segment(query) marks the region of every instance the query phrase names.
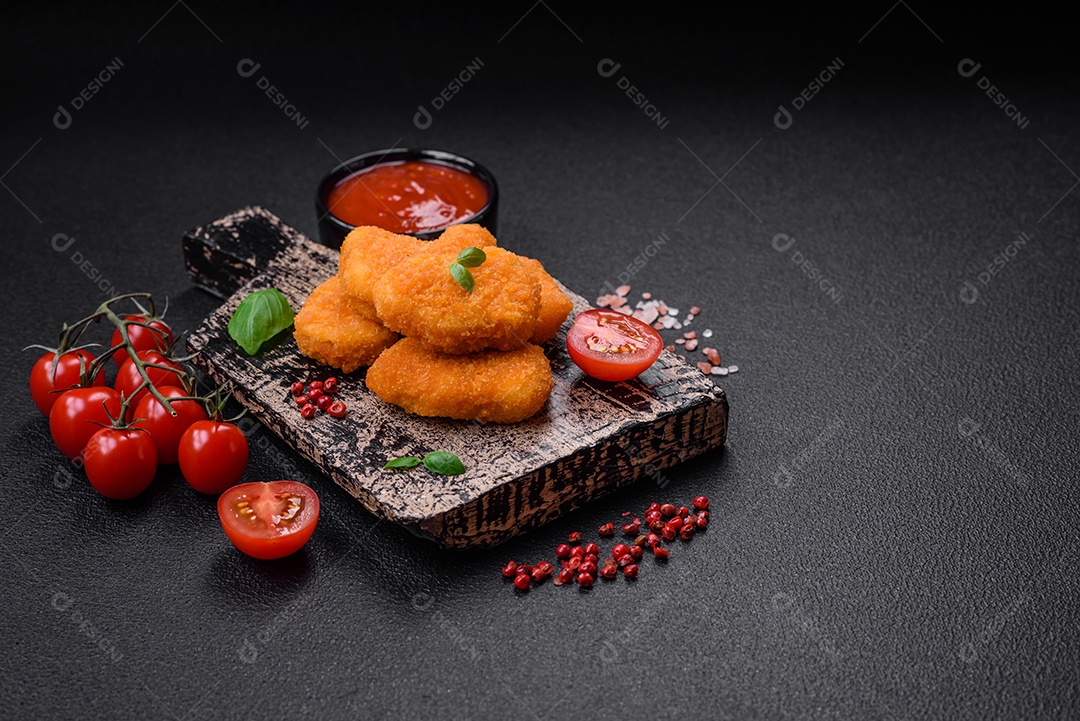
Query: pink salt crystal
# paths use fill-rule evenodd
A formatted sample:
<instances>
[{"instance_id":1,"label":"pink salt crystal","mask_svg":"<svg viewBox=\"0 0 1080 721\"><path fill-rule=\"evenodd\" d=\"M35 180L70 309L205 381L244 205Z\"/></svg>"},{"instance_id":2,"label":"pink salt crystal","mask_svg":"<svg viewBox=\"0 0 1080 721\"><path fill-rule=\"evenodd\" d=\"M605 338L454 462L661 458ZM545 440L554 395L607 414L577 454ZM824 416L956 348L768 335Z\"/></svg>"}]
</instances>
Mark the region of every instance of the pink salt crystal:
<instances>
[{"instance_id":1,"label":"pink salt crystal","mask_svg":"<svg viewBox=\"0 0 1080 721\"><path fill-rule=\"evenodd\" d=\"M687 351L694 351L698 345L698 341L695 339L690 339L685 341L685 347Z\"/></svg>"},{"instance_id":2,"label":"pink salt crystal","mask_svg":"<svg viewBox=\"0 0 1080 721\"><path fill-rule=\"evenodd\" d=\"M705 362L698 362L697 366L702 373L706 375L711 374L712 370L712 364Z\"/></svg>"},{"instance_id":3,"label":"pink salt crystal","mask_svg":"<svg viewBox=\"0 0 1080 721\"><path fill-rule=\"evenodd\" d=\"M624 298L629 292L631 288L629 285L622 285L616 289L616 294Z\"/></svg>"},{"instance_id":4,"label":"pink salt crystal","mask_svg":"<svg viewBox=\"0 0 1080 721\"><path fill-rule=\"evenodd\" d=\"M651 324L660 316L655 306L642 309L641 321Z\"/></svg>"}]
</instances>

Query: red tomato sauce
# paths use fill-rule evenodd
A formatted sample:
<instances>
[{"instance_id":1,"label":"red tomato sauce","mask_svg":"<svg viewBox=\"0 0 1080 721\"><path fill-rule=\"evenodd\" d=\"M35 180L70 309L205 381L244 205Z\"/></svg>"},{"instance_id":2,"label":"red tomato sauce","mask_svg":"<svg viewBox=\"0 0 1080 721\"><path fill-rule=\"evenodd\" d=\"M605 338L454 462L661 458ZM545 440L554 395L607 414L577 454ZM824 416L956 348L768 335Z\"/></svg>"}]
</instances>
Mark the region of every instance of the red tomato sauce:
<instances>
[{"instance_id":1,"label":"red tomato sauce","mask_svg":"<svg viewBox=\"0 0 1080 721\"><path fill-rule=\"evenodd\" d=\"M328 192L327 205L333 215L354 226L373 225L396 233L410 233L442 228L467 219L481 210L488 201L488 188L478 177L452 167L423 161L403 161L376 165L345 177Z\"/></svg>"}]
</instances>

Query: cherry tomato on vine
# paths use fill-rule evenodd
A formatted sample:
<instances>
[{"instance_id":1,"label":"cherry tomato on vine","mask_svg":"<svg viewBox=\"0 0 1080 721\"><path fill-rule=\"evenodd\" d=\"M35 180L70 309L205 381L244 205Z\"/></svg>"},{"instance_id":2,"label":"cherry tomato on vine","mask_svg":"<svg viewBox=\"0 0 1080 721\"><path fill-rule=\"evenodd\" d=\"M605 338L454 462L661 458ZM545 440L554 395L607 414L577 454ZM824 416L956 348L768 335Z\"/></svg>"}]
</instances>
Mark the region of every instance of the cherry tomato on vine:
<instances>
[{"instance_id":1,"label":"cherry tomato on vine","mask_svg":"<svg viewBox=\"0 0 1080 721\"><path fill-rule=\"evenodd\" d=\"M144 429L148 432L157 450L157 462L163 465L177 463L181 438L193 423L208 420L208 415L202 402L190 400L174 401L171 406L178 414L174 417L152 394L147 394L139 402L133 415L133 427ZM168 399L188 396L182 388L169 386L158 389Z\"/></svg>"},{"instance_id":2,"label":"cherry tomato on vine","mask_svg":"<svg viewBox=\"0 0 1080 721\"><path fill-rule=\"evenodd\" d=\"M63 352L57 360L55 353L46 353L37 360L30 373L30 390L33 402L47 418L54 403L65 390L80 386L80 356L87 367L95 359L94 355L84 350ZM106 385L104 372L99 372L91 385L100 388Z\"/></svg>"},{"instance_id":3,"label":"cherry tomato on vine","mask_svg":"<svg viewBox=\"0 0 1080 721\"><path fill-rule=\"evenodd\" d=\"M144 492L151 483L157 468L157 451L148 433L131 428L109 428L100 428L88 441L84 454L85 471L92 486L101 494L114 500L127 500Z\"/></svg>"},{"instance_id":4,"label":"cherry tomato on vine","mask_svg":"<svg viewBox=\"0 0 1080 721\"><path fill-rule=\"evenodd\" d=\"M566 342L570 357L577 366L589 376L606 381L621 381L636 377L654 362L663 348L663 340L652 327L636 318L612 310L592 309L579 314L567 334Z\"/></svg>"},{"instance_id":5,"label":"cherry tomato on vine","mask_svg":"<svg viewBox=\"0 0 1080 721\"><path fill-rule=\"evenodd\" d=\"M280 480L267 483L258 482L239 484L228 489L218 499L218 515L227 537L239 550L252 557L265 560L281 558L297 551L308 541L314 531L319 517L320 507L318 497L310 487L296 481Z\"/></svg>"},{"instance_id":6,"label":"cherry tomato on vine","mask_svg":"<svg viewBox=\"0 0 1080 721\"><path fill-rule=\"evenodd\" d=\"M90 439L103 425L107 426L111 424L109 413L115 418L120 414L121 401L119 393L115 390L105 387L76 388L61 394L52 407L49 417L50 430L53 440L61 451L69 458L75 458L81 454Z\"/></svg>"},{"instance_id":7,"label":"cherry tomato on vine","mask_svg":"<svg viewBox=\"0 0 1080 721\"><path fill-rule=\"evenodd\" d=\"M171 328L161 320L153 319L148 322L149 328L139 325L127 325L129 339L135 351L151 351L166 352L171 346L174 338ZM131 359L124 348L114 352L113 359L118 366ZM116 347L121 343L122 337L118 327L113 333L111 340L111 346ZM139 315L129 315L124 319L128 321L146 322L145 316Z\"/></svg>"},{"instance_id":8,"label":"cherry tomato on vine","mask_svg":"<svg viewBox=\"0 0 1080 721\"><path fill-rule=\"evenodd\" d=\"M181 438L178 453L181 472L189 484L197 491L208 494L220 494L237 482L246 468L249 456L249 446L245 435L235 424L223 421L201 420L191 425Z\"/></svg>"},{"instance_id":9,"label":"cherry tomato on vine","mask_svg":"<svg viewBox=\"0 0 1080 721\"><path fill-rule=\"evenodd\" d=\"M147 368L147 374L152 384L160 390L165 387L181 387L183 382L178 372L182 370L178 364L169 360L158 351L139 351L137 356L145 362L165 365L176 369L176 371L167 370L158 368ZM132 359L128 358L121 367L114 383L114 388L126 397L130 397L141 384L142 380L137 367ZM129 407L135 406L145 395L149 394L149 390L145 388L137 392Z\"/></svg>"}]
</instances>

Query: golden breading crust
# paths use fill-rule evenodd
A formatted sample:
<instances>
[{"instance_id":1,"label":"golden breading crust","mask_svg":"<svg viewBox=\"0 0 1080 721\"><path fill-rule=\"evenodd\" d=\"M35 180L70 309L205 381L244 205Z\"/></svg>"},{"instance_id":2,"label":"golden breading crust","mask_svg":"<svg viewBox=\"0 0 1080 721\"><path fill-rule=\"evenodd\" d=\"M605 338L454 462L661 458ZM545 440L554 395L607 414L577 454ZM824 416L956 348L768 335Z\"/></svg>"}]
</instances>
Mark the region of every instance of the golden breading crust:
<instances>
[{"instance_id":1,"label":"golden breading crust","mask_svg":"<svg viewBox=\"0 0 1080 721\"><path fill-rule=\"evenodd\" d=\"M415 337L430 349L453 354L470 353L486 349L511 350L521 347L533 335L540 306L541 291L539 281L513 253L496 247L486 248L487 258L483 264L470 270L475 282L473 292L468 292L456 282L448 269L460 250L452 244L435 242L399 263L374 284L374 301L379 319L389 328L406 336Z\"/></svg>"},{"instance_id":2,"label":"golden breading crust","mask_svg":"<svg viewBox=\"0 0 1080 721\"><path fill-rule=\"evenodd\" d=\"M361 366L369 365L387 348L397 340L397 335L378 322L358 312L342 293L339 276L334 276L314 289L295 318L294 337L301 353L319 362L342 370L347 373Z\"/></svg>"},{"instance_id":3,"label":"golden breading crust","mask_svg":"<svg viewBox=\"0 0 1080 721\"><path fill-rule=\"evenodd\" d=\"M551 276L546 272L542 264L537 260L519 255L519 260L536 276L540 284L541 292L541 302L536 324L530 342L539 344L555 338L562 325L573 308L573 303L562 291Z\"/></svg>"},{"instance_id":4,"label":"golden breading crust","mask_svg":"<svg viewBox=\"0 0 1080 721\"><path fill-rule=\"evenodd\" d=\"M384 401L396 405L413 414L502 423L515 423L536 414L543 406L553 386L550 364L540 347L529 344L512 351L488 351L467 355L448 355L427 350L416 338L404 338L380 355L366 374L366 385Z\"/></svg>"},{"instance_id":5,"label":"golden breading crust","mask_svg":"<svg viewBox=\"0 0 1080 721\"><path fill-rule=\"evenodd\" d=\"M372 293L373 284L383 273L427 246L426 242L409 236L396 234L374 226L359 226L349 233L342 244L339 271L342 289L349 297L351 304L359 311L370 317L376 316Z\"/></svg>"},{"instance_id":6,"label":"golden breading crust","mask_svg":"<svg viewBox=\"0 0 1080 721\"><path fill-rule=\"evenodd\" d=\"M494 236L485 228L476 224L461 224L449 227L436 239L431 243L441 247L454 247L459 251L469 247L487 248L497 246L497 242Z\"/></svg>"}]
</instances>

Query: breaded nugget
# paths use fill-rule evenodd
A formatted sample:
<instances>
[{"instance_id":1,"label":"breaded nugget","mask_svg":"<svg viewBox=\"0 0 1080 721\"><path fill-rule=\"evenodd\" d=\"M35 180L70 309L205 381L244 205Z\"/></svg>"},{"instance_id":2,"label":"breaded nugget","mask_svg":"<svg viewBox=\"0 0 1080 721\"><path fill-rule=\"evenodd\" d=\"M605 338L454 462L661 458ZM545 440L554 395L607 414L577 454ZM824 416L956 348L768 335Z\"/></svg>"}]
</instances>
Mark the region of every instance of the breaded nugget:
<instances>
[{"instance_id":1,"label":"breaded nugget","mask_svg":"<svg viewBox=\"0 0 1080 721\"><path fill-rule=\"evenodd\" d=\"M347 373L361 366L370 365L380 354L397 340L397 335L377 321L361 314L348 302L342 292L339 276L334 276L314 289L295 318L294 337L301 353L319 362L342 370Z\"/></svg>"},{"instance_id":2,"label":"breaded nugget","mask_svg":"<svg viewBox=\"0 0 1080 721\"><path fill-rule=\"evenodd\" d=\"M469 247L487 248L497 246L497 242L494 236L485 228L476 224L459 224L447 228L438 238L431 242L438 247L454 247L459 251Z\"/></svg>"},{"instance_id":3,"label":"breaded nugget","mask_svg":"<svg viewBox=\"0 0 1080 721\"><path fill-rule=\"evenodd\" d=\"M533 335L540 306L540 283L513 253L496 247L487 247L484 264L470 269L475 282L471 293L456 282L449 269L460 250L451 243L440 245L436 240L411 257L402 261L375 282L374 299L379 319L389 328L406 336L415 337L430 349L453 354L469 353L487 349L510 350L521 347Z\"/></svg>"},{"instance_id":4,"label":"breaded nugget","mask_svg":"<svg viewBox=\"0 0 1080 721\"><path fill-rule=\"evenodd\" d=\"M366 374L366 385L384 401L396 405L413 414L502 423L515 423L536 414L543 406L553 386L550 364L540 347L529 344L512 351L487 351L466 355L448 355L426 349L416 338L404 338L381 354Z\"/></svg>"},{"instance_id":5,"label":"breaded nugget","mask_svg":"<svg viewBox=\"0 0 1080 721\"><path fill-rule=\"evenodd\" d=\"M519 260L536 276L540 284L541 292L541 302L536 324L530 342L539 344L555 338L562 325L573 308L573 303L562 291L551 276L546 272L542 264L537 260L519 255Z\"/></svg>"},{"instance_id":6,"label":"breaded nugget","mask_svg":"<svg viewBox=\"0 0 1080 721\"><path fill-rule=\"evenodd\" d=\"M425 247L427 242L409 236L396 234L374 226L360 226L351 231L342 243L339 270L343 292L349 296L350 303L359 311L370 317L375 317L375 309L372 296L372 284L380 275Z\"/></svg>"}]
</instances>

